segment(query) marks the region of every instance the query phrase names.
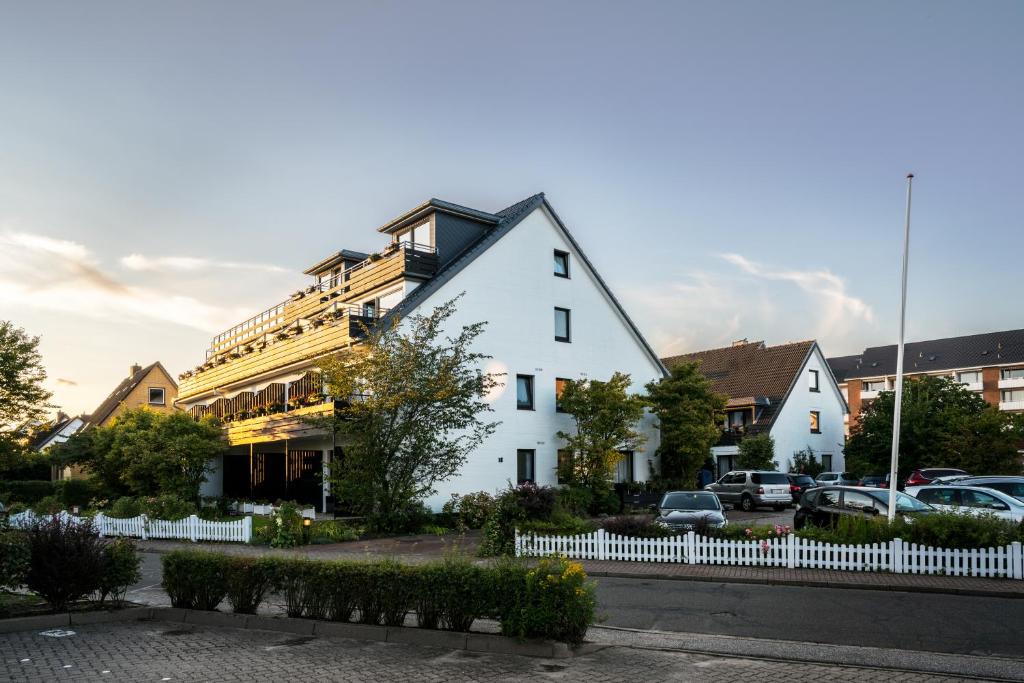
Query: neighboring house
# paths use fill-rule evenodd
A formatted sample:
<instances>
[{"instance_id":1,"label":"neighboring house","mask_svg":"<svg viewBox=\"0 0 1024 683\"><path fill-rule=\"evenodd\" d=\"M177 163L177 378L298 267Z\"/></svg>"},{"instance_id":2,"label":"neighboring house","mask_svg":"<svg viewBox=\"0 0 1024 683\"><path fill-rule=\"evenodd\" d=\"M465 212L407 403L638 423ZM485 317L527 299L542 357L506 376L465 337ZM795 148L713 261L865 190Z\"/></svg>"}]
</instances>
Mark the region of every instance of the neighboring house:
<instances>
[{"instance_id":1,"label":"neighboring house","mask_svg":"<svg viewBox=\"0 0 1024 683\"><path fill-rule=\"evenodd\" d=\"M763 341L751 342L741 340L727 347L696 352L662 359L667 368L681 362L700 361L700 372L711 381L713 390L728 397L722 437L712 450L718 477L735 468L735 460L742 438L769 433L775 440L775 457L782 471L786 470L795 453L810 448L826 470L842 470L844 441L843 417L847 409L845 401L817 343L812 340L767 347Z\"/></svg>"},{"instance_id":2,"label":"neighboring house","mask_svg":"<svg viewBox=\"0 0 1024 683\"><path fill-rule=\"evenodd\" d=\"M434 199L411 210L378 229L389 241L378 254L341 250L304 271L313 281L292 297L214 337L203 364L180 376L179 405L197 418L210 413L224 420L230 451L217 463L203 494L262 499L290 498L328 508L328 490L316 480L322 468L343 457L343 444L334 444L333 435L313 430L302 418L334 412L334 397L325 396L316 367L317 358L360 342L362 324L386 324L414 313L424 313L464 292L449 326L453 330L464 324L488 321L474 348L493 357L484 369L505 374L504 385L487 398L495 412L484 417L501 423L496 432L475 451L457 476L438 486L438 493L426 502L437 510L454 492L495 491L521 481L556 484L559 444L554 433L571 427L570 416L556 410L556 396L565 379L608 379L615 370L630 373L636 393L649 381L664 376L664 367L541 193L493 214ZM625 454L616 479L648 479L659 437L652 417L646 417L641 429L649 438L642 451Z\"/></svg>"},{"instance_id":3,"label":"neighboring house","mask_svg":"<svg viewBox=\"0 0 1024 683\"><path fill-rule=\"evenodd\" d=\"M962 383L969 389L978 393L989 403L1005 411L1024 412L1024 329L1013 330L907 343L904 352L904 374L909 377L927 375L949 376ZM867 347L862 354L827 359L849 404L848 428L855 423L865 405L878 396L879 392L894 390L897 346Z\"/></svg>"},{"instance_id":4,"label":"neighboring house","mask_svg":"<svg viewBox=\"0 0 1024 683\"><path fill-rule=\"evenodd\" d=\"M36 430L30 447L37 452L43 452L54 446L65 442L73 435L84 428L88 416L84 415L72 417L60 412L52 422ZM63 478L65 472L56 466L51 466L51 477L54 481Z\"/></svg>"},{"instance_id":5,"label":"neighboring house","mask_svg":"<svg viewBox=\"0 0 1024 683\"><path fill-rule=\"evenodd\" d=\"M159 361L144 367L135 364L130 367L129 373L91 414L80 419L83 423L77 431L110 424L115 418L127 410L144 406L151 409L163 412L174 410L174 402L177 397L177 384ZM78 476L82 473L76 468L71 467L53 471L54 480Z\"/></svg>"}]
</instances>

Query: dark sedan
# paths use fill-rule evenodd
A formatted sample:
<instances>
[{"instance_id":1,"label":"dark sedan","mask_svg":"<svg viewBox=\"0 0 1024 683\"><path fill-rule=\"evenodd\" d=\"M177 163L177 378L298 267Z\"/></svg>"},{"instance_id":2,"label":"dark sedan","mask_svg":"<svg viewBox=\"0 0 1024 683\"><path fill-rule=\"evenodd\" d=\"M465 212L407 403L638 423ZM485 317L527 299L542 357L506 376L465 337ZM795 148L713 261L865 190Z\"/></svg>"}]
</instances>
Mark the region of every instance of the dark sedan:
<instances>
[{"instance_id":1,"label":"dark sedan","mask_svg":"<svg viewBox=\"0 0 1024 683\"><path fill-rule=\"evenodd\" d=\"M801 499L794 518L794 529L800 529L809 526L828 527L836 525L841 518L848 517L870 518L888 515L888 491L878 489L847 486L827 486L807 491ZM897 492L896 505L897 514L907 517L935 512L934 508L902 492Z\"/></svg>"},{"instance_id":2,"label":"dark sedan","mask_svg":"<svg viewBox=\"0 0 1024 683\"><path fill-rule=\"evenodd\" d=\"M811 488L813 488L818 485L811 476L806 474L787 474L789 482L792 499L794 504L798 504L804 492Z\"/></svg>"},{"instance_id":3,"label":"dark sedan","mask_svg":"<svg viewBox=\"0 0 1024 683\"><path fill-rule=\"evenodd\" d=\"M682 532L694 530L698 531L705 527L721 528L728 523L721 503L715 493L704 491L674 491L665 493L658 506L658 514L655 523L669 530Z\"/></svg>"}]
</instances>

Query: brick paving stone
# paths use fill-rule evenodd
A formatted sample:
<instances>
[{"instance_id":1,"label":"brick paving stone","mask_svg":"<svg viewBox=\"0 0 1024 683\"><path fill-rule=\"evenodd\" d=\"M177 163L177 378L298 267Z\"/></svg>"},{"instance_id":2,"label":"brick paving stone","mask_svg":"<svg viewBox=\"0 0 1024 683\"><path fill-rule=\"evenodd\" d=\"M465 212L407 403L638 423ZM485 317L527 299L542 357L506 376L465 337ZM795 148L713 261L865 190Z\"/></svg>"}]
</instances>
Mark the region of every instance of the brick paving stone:
<instances>
[{"instance_id":1,"label":"brick paving stone","mask_svg":"<svg viewBox=\"0 0 1024 683\"><path fill-rule=\"evenodd\" d=\"M99 624L78 627L74 636L53 639L34 631L0 635L0 680L23 681L363 681L378 680L448 682L475 681L562 681L585 680L591 683L634 680L691 681L696 683L782 681L789 683L828 681L857 683L883 680L915 682L960 680L941 676L803 663L790 663L618 647L611 647L572 659L552 660L468 652L393 643L377 643L225 628L208 628L152 621Z\"/></svg>"}]
</instances>

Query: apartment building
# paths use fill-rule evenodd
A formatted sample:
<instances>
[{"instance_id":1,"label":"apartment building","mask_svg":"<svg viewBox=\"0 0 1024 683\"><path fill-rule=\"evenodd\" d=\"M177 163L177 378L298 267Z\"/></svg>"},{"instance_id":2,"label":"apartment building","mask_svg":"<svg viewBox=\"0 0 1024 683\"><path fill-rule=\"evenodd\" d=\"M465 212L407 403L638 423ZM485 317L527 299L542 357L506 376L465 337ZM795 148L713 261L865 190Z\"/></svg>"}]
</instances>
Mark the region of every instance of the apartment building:
<instances>
[{"instance_id":1,"label":"apartment building","mask_svg":"<svg viewBox=\"0 0 1024 683\"><path fill-rule=\"evenodd\" d=\"M1024 329L1018 329L909 343L905 344L904 374L909 377L924 375L948 376L962 383L969 389L978 393L989 403L1007 411L1024 411ZM830 358L828 362L849 405L847 434L865 405L881 392L894 390L897 346L890 345L866 348L862 354Z\"/></svg>"},{"instance_id":2,"label":"apartment building","mask_svg":"<svg viewBox=\"0 0 1024 683\"><path fill-rule=\"evenodd\" d=\"M317 359L361 341L363 325L386 324L432 308L463 293L450 329L485 320L488 324L474 347L491 356L485 370L505 374L505 384L487 398L500 425L494 435L473 454L457 476L443 484L427 503L437 510L454 492L496 491L511 483L556 484L560 445L554 433L570 427L570 416L557 410L557 394L565 379L606 379L616 370L630 374L637 393L645 383L664 375L664 367L542 193L492 213L433 199L405 213L377 229L387 242L376 252L340 250L306 269L310 284L286 299L214 337L202 363L180 376L179 405L197 418L210 413L222 419L230 451L217 462L203 493L253 499L296 499L324 510L331 507L330 491L316 477L324 468L344 466L344 444L310 427L304 417L330 414L348 398L327 395L317 372ZM619 479L647 479L659 440L652 416L641 426L648 439L642 451L623 453Z\"/></svg>"}]
</instances>

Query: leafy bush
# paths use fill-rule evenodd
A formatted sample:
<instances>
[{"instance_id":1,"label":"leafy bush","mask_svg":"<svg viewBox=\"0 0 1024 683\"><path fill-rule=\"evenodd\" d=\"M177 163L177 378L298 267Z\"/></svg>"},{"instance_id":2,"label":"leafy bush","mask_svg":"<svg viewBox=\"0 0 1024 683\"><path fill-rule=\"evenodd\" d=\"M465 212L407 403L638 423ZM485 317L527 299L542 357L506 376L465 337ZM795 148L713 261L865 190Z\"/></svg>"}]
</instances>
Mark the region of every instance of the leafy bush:
<instances>
[{"instance_id":1,"label":"leafy bush","mask_svg":"<svg viewBox=\"0 0 1024 683\"><path fill-rule=\"evenodd\" d=\"M153 519L172 520L180 520L196 513L196 507L193 503L184 500L174 495L162 495L157 497L147 497L142 502L142 510L144 514Z\"/></svg>"},{"instance_id":2,"label":"leafy bush","mask_svg":"<svg viewBox=\"0 0 1024 683\"><path fill-rule=\"evenodd\" d=\"M581 486L568 486L558 490L557 495L558 506L570 514L577 516L582 516L588 514L593 501L593 492L590 488Z\"/></svg>"},{"instance_id":3,"label":"leafy bush","mask_svg":"<svg viewBox=\"0 0 1024 683\"><path fill-rule=\"evenodd\" d=\"M947 548L983 548L1003 546L1015 541L1024 541L1024 525L1000 519L993 515L975 516L950 512L918 516L910 523L903 522L904 529L897 529L905 541L929 546Z\"/></svg>"},{"instance_id":4,"label":"leafy bush","mask_svg":"<svg viewBox=\"0 0 1024 683\"><path fill-rule=\"evenodd\" d=\"M0 532L0 590L15 590L25 583L26 574L29 568L31 555L29 543L24 533L15 531Z\"/></svg>"},{"instance_id":5,"label":"leafy bush","mask_svg":"<svg viewBox=\"0 0 1024 683\"><path fill-rule=\"evenodd\" d=\"M0 480L0 492L10 493L10 500L30 505L46 497L55 495L56 491L54 482L42 480Z\"/></svg>"},{"instance_id":6,"label":"leafy bush","mask_svg":"<svg viewBox=\"0 0 1024 683\"><path fill-rule=\"evenodd\" d=\"M462 495L452 494L452 499L445 503L442 509L443 513L449 517L455 528L461 531L468 529L477 529L482 528L492 512L496 504L494 496L484 491Z\"/></svg>"},{"instance_id":7,"label":"leafy bush","mask_svg":"<svg viewBox=\"0 0 1024 683\"><path fill-rule=\"evenodd\" d=\"M341 521L333 520L320 520L312 522L309 533L311 543L336 542L346 542L358 540L361 536L359 530Z\"/></svg>"},{"instance_id":8,"label":"leafy bush","mask_svg":"<svg viewBox=\"0 0 1024 683\"><path fill-rule=\"evenodd\" d=\"M30 590L40 595L57 611L64 609L69 603L82 598L100 588L106 564L105 549L106 543L99 539L90 522L76 522L55 517L48 521L33 525L26 533L30 551L29 567L24 583Z\"/></svg>"},{"instance_id":9,"label":"leafy bush","mask_svg":"<svg viewBox=\"0 0 1024 683\"><path fill-rule=\"evenodd\" d=\"M556 490L550 487L541 487L531 483L526 483L513 488L508 488L499 495L490 516L483 527L483 536L479 551L482 556L511 555L514 550L514 536L516 527L527 520L549 520L556 507L557 495Z\"/></svg>"},{"instance_id":10,"label":"leafy bush","mask_svg":"<svg viewBox=\"0 0 1024 683\"><path fill-rule=\"evenodd\" d=\"M303 521L296 502L283 502L272 516L273 523L272 527L274 534L270 542L271 546L277 548L289 548L301 545L303 540L302 529Z\"/></svg>"},{"instance_id":11,"label":"leafy bush","mask_svg":"<svg viewBox=\"0 0 1024 683\"><path fill-rule=\"evenodd\" d=\"M542 638L577 644L583 641L589 625L593 623L596 604L594 583L588 581L581 564L561 558L542 558L534 569L527 571L521 582L516 586L514 602L507 610L501 625L502 633L519 638Z\"/></svg>"},{"instance_id":12,"label":"leafy bush","mask_svg":"<svg viewBox=\"0 0 1024 683\"><path fill-rule=\"evenodd\" d=\"M616 514L620 511L621 505L621 501L619 497L613 489L605 487L597 487L593 492L593 497L588 512L593 515L612 514Z\"/></svg>"},{"instance_id":13,"label":"leafy bush","mask_svg":"<svg viewBox=\"0 0 1024 683\"><path fill-rule=\"evenodd\" d=\"M226 558L222 566L225 576L226 599L235 613L254 614L272 586L274 581L273 564L269 558L256 558L240 556Z\"/></svg>"},{"instance_id":14,"label":"leafy bush","mask_svg":"<svg viewBox=\"0 0 1024 683\"><path fill-rule=\"evenodd\" d=\"M554 511L557 499L556 489L546 486L539 486L532 482L527 482L514 487L509 492L515 500L517 506L522 512L524 519L548 519Z\"/></svg>"},{"instance_id":15,"label":"leafy bush","mask_svg":"<svg viewBox=\"0 0 1024 683\"><path fill-rule=\"evenodd\" d=\"M225 566L230 557L222 554L195 550L180 550L162 556L163 577L162 586L170 598L173 607L206 610L215 610L227 595L226 575Z\"/></svg>"},{"instance_id":16,"label":"leafy bush","mask_svg":"<svg viewBox=\"0 0 1024 683\"><path fill-rule=\"evenodd\" d=\"M128 588L142 577L139 568L141 564L141 558L138 553L135 542L126 538L119 538L106 545L103 551L103 569L98 590L101 605L109 595L118 604L122 603Z\"/></svg>"},{"instance_id":17,"label":"leafy bush","mask_svg":"<svg viewBox=\"0 0 1024 683\"><path fill-rule=\"evenodd\" d=\"M121 497L116 500L105 514L111 517L124 519L127 518L133 518L143 514L143 508L141 503L138 499L130 497Z\"/></svg>"},{"instance_id":18,"label":"leafy bush","mask_svg":"<svg viewBox=\"0 0 1024 683\"><path fill-rule=\"evenodd\" d=\"M98 487L91 479L66 479L54 482L54 493L61 501L65 509L69 510L75 506L82 508L87 507L92 499L96 495Z\"/></svg>"},{"instance_id":19,"label":"leafy bush","mask_svg":"<svg viewBox=\"0 0 1024 683\"><path fill-rule=\"evenodd\" d=\"M588 534L595 530L595 526L587 520L563 514L556 514L549 520L528 520L519 524L518 528L521 533L532 533L540 535L566 535L570 536Z\"/></svg>"},{"instance_id":20,"label":"leafy bush","mask_svg":"<svg viewBox=\"0 0 1024 683\"><path fill-rule=\"evenodd\" d=\"M621 515L623 516L609 517L603 520L600 525L602 529L609 533L625 536L643 536L645 531L654 524L650 515Z\"/></svg>"},{"instance_id":21,"label":"leafy bush","mask_svg":"<svg viewBox=\"0 0 1024 683\"><path fill-rule=\"evenodd\" d=\"M60 499L53 495L42 498L31 505L32 511L39 515L52 515L61 512L64 507Z\"/></svg>"}]
</instances>

